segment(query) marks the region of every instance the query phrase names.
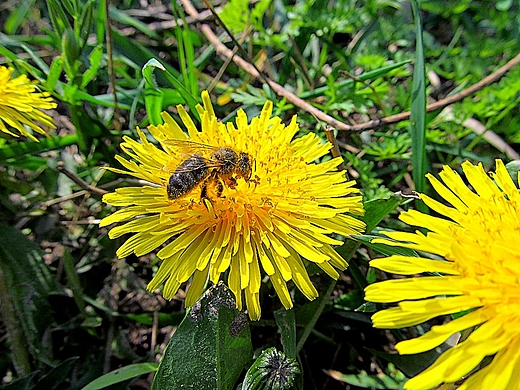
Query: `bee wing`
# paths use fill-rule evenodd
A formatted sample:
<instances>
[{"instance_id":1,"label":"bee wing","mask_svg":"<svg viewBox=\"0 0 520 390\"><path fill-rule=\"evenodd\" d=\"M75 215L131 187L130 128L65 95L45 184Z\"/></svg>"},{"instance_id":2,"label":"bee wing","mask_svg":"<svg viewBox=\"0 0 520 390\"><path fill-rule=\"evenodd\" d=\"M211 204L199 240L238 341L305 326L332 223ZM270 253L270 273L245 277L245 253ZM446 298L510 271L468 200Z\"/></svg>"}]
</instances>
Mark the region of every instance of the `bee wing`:
<instances>
[{"instance_id":1,"label":"bee wing","mask_svg":"<svg viewBox=\"0 0 520 390\"><path fill-rule=\"evenodd\" d=\"M201 150L210 151L214 150L219 148L219 147L211 145L196 142L187 140L165 140L161 142L165 145L176 149L187 154L191 154Z\"/></svg>"}]
</instances>

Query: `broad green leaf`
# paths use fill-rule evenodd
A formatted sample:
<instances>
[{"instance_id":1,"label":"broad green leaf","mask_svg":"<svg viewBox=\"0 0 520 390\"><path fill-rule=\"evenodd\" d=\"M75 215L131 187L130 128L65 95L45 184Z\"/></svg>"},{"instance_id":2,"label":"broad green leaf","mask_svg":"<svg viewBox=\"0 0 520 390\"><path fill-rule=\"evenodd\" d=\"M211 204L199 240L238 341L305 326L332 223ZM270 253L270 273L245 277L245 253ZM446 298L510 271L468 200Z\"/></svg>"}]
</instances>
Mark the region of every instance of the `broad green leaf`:
<instances>
[{"instance_id":1,"label":"broad green leaf","mask_svg":"<svg viewBox=\"0 0 520 390\"><path fill-rule=\"evenodd\" d=\"M337 281L329 278L319 290L319 296L314 301L306 303L296 311L295 315L297 324L302 326L304 329L298 332L298 339L296 349L297 354L301 351L307 339L313 330L320 316L325 308L330 302L330 296Z\"/></svg>"},{"instance_id":2,"label":"broad green leaf","mask_svg":"<svg viewBox=\"0 0 520 390\"><path fill-rule=\"evenodd\" d=\"M172 85L179 93L185 100L186 104L189 106L191 115L195 117L200 122L200 118L196 109L198 102L197 100L176 77L166 70L165 75L168 80Z\"/></svg>"},{"instance_id":3,"label":"broad green leaf","mask_svg":"<svg viewBox=\"0 0 520 390\"><path fill-rule=\"evenodd\" d=\"M114 49L119 53L135 63L138 68L142 68L149 60L156 57L156 54L134 40L128 39L127 37L123 36L114 30L113 33L113 39ZM177 71L171 66L167 64L163 64L165 69L176 77L180 76L179 72ZM167 80L165 76L160 73L157 76L159 84L165 84Z\"/></svg>"},{"instance_id":4,"label":"broad green leaf","mask_svg":"<svg viewBox=\"0 0 520 390\"><path fill-rule=\"evenodd\" d=\"M199 95L196 77L196 70L194 67L194 60L195 56L192 38L195 35L190 31L188 23L186 22L185 13L182 7L174 1L172 7L173 14L176 20L182 19L185 22L181 25L177 24L174 29L177 41L179 66L181 70L182 76L183 84L192 95Z\"/></svg>"},{"instance_id":5,"label":"broad green leaf","mask_svg":"<svg viewBox=\"0 0 520 390\"><path fill-rule=\"evenodd\" d=\"M259 356L250 368L247 373L241 388L243 390L293 390L302 388L302 378L300 368L296 360L288 357L274 348L268 348Z\"/></svg>"},{"instance_id":6,"label":"broad green leaf","mask_svg":"<svg viewBox=\"0 0 520 390\"><path fill-rule=\"evenodd\" d=\"M86 386L81 389L83 390L94 390L103 389L111 385L119 383L157 370L158 364L156 363L139 363L126 366L110 372L98 378L90 383ZM167 387L162 389L167 389Z\"/></svg>"},{"instance_id":7,"label":"broad green leaf","mask_svg":"<svg viewBox=\"0 0 520 390\"><path fill-rule=\"evenodd\" d=\"M18 61L18 56L17 58L16 54L4 47L5 46L0 45L0 54L5 57L9 59L14 62ZM8 37L6 37L2 39L6 39Z\"/></svg>"},{"instance_id":8,"label":"broad green leaf","mask_svg":"<svg viewBox=\"0 0 520 390\"><path fill-rule=\"evenodd\" d=\"M64 248L63 263L65 273L67 277L68 286L71 290L76 304L83 315L87 316L87 313L85 311L85 302L83 299L83 290L79 276L76 270L74 260L68 248Z\"/></svg>"},{"instance_id":9,"label":"broad green leaf","mask_svg":"<svg viewBox=\"0 0 520 390\"><path fill-rule=\"evenodd\" d=\"M83 51L85 48L90 34L93 21L94 6L95 2L93 1L89 1L81 6L81 13L78 19L77 25L79 25L79 34L78 39L80 40L81 50Z\"/></svg>"},{"instance_id":10,"label":"broad green leaf","mask_svg":"<svg viewBox=\"0 0 520 390\"><path fill-rule=\"evenodd\" d=\"M284 307L275 311L274 314L275 320L281 335L281 339L285 354L290 358L296 358L296 329L295 314L293 309L287 311Z\"/></svg>"},{"instance_id":11,"label":"broad green leaf","mask_svg":"<svg viewBox=\"0 0 520 390\"><path fill-rule=\"evenodd\" d=\"M416 191L424 193L426 189L426 125L425 121L426 113L426 88L425 84L426 80L423 48L422 29L422 22L419 8L417 0L412 0L412 6L416 27L416 45L415 62L413 78L412 98L410 124L412 143L412 167L413 165L412 175Z\"/></svg>"},{"instance_id":12,"label":"broad green leaf","mask_svg":"<svg viewBox=\"0 0 520 390\"><path fill-rule=\"evenodd\" d=\"M235 301L231 292L222 282L209 289L194 306L177 329L168 345L153 382L152 390L161 390L192 389L203 390L226 390L235 388L235 383L253 355L248 321L246 315L235 308Z\"/></svg>"},{"instance_id":13,"label":"broad green leaf","mask_svg":"<svg viewBox=\"0 0 520 390\"><path fill-rule=\"evenodd\" d=\"M184 317L184 313L179 312L175 312L170 314L166 313L158 313L158 327L173 326L178 326L182 321ZM124 315L124 317L141 324L150 326L153 325L154 317L154 313L146 313L136 314L130 313Z\"/></svg>"},{"instance_id":14,"label":"broad green leaf","mask_svg":"<svg viewBox=\"0 0 520 390\"><path fill-rule=\"evenodd\" d=\"M518 186L518 179L520 168L520 160L514 160L506 164L506 168L516 186Z\"/></svg>"}]
</instances>

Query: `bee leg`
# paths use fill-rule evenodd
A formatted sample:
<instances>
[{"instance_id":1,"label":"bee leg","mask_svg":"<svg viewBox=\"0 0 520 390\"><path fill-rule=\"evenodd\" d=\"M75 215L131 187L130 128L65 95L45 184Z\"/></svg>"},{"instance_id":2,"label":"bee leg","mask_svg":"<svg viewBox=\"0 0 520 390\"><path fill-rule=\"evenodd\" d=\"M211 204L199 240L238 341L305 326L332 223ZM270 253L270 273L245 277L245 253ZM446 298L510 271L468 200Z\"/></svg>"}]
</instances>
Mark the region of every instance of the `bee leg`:
<instances>
[{"instance_id":1,"label":"bee leg","mask_svg":"<svg viewBox=\"0 0 520 390\"><path fill-rule=\"evenodd\" d=\"M205 198L206 199L210 200L209 199L207 192L207 178L203 183L201 189L201 193L200 198L202 202Z\"/></svg>"},{"instance_id":2,"label":"bee leg","mask_svg":"<svg viewBox=\"0 0 520 390\"><path fill-rule=\"evenodd\" d=\"M232 176L228 179L228 184L229 188L233 189L236 188L237 184L237 183L236 179Z\"/></svg>"},{"instance_id":3,"label":"bee leg","mask_svg":"<svg viewBox=\"0 0 520 390\"><path fill-rule=\"evenodd\" d=\"M206 199L210 202L213 203L212 199L208 196L208 185L211 181L215 181L219 183L218 177L216 171L212 171L210 175L204 180L202 185L200 198L201 202L205 204L204 199ZM218 184L217 187L217 195L220 196L223 190L223 188L219 191Z\"/></svg>"},{"instance_id":4,"label":"bee leg","mask_svg":"<svg viewBox=\"0 0 520 390\"><path fill-rule=\"evenodd\" d=\"M216 187L217 197L222 197L222 195L224 188L223 184L221 180L216 179Z\"/></svg>"}]
</instances>

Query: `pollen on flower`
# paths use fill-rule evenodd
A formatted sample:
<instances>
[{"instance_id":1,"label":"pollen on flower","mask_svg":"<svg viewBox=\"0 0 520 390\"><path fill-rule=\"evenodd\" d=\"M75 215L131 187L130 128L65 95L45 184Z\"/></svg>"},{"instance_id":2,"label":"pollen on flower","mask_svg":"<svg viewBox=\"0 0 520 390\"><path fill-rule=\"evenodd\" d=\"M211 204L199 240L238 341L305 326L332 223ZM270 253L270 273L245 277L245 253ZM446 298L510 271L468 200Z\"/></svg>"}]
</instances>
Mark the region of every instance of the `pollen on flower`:
<instances>
[{"instance_id":1,"label":"pollen on flower","mask_svg":"<svg viewBox=\"0 0 520 390\"><path fill-rule=\"evenodd\" d=\"M200 132L182 106L178 106L179 114L187 130L187 135L168 114L163 113L164 124L147 128L160 145L159 149L140 132L140 143L126 137L121 147L138 163L117 156L126 171L113 168L115 172L123 172L155 183L158 187L145 187L130 191L138 197L123 197L122 190L104 197L105 202L127 207L100 222L103 226L113 222L125 223L111 230L112 236L133 233L118 251L119 257L132 253L140 255L160 247L157 256L164 261L148 287L152 291L164 284L163 295L171 299L181 284L191 279L191 284L186 297L186 306L192 306L200 296L208 280L216 284L226 271L228 284L235 297L239 310L245 304L252 319L260 318L259 292L262 278L261 270L270 277L272 285L286 308L292 308L292 303L287 282L291 281L310 300L318 295L305 269L306 262L314 262L327 274L337 279L337 273L348 265L331 247L343 242L329 236L334 233L346 236L363 232L364 224L353 216L363 214L360 192L336 169L342 159L334 159L321 163L315 163L329 152L331 146L312 134L292 140L299 130L295 116L287 127L278 117L271 118L273 104L267 101L260 115L249 120L243 111L238 112L235 123L221 124L215 116L208 94L204 91L202 98L204 106L197 107L202 123ZM172 187L189 175L189 183L179 190Z\"/></svg>"}]
</instances>

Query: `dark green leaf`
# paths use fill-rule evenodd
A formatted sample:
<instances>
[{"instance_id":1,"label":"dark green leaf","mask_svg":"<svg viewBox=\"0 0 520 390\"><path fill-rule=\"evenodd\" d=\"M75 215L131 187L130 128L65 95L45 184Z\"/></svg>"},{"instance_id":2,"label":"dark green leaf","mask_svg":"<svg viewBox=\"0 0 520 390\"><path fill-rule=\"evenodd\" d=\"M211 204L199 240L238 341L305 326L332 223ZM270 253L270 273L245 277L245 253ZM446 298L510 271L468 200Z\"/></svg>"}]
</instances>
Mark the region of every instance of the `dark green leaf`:
<instances>
[{"instance_id":1,"label":"dark green leaf","mask_svg":"<svg viewBox=\"0 0 520 390\"><path fill-rule=\"evenodd\" d=\"M275 320L281 335L282 344L284 349L284 353L290 358L296 358L296 330L295 315L294 310L287 310L284 308L275 311L274 314Z\"/></svg>"},{"instance_id":2,"label":"dark green leaf","mask_svg":"<svg viewBox=\"0 0 520 390\"><path fill-rule=\"evenodd\" d=\"M36 383L32 390L52 390L57 388L67 379L70 372L76 363L79 357L72 357L65 360L59 364L51 370Z\"/></svg>"},{"instance_id":3,"label":"dark green leaf","mask_svg":"<svg viewBox=\"0 0 520 390\"><path fill-rule=\"evenodd\" d=\"M234 297L230 291L222 282L208 290L187 315L173 336L166 350L155 377L152 389L157 390L191 389L204 390L224 390L233 389L237 379L253 355L248 321L245 314L236 310Z\"/></svg>"},{"instance_id":4,"label":"dark green leaf","mask_svg":"<svg viewBox=\"0 0 520 390\"><path fill-rule=\"evenodd\" d=\"M31 383L33 379L37 374L37 372L32 372L32 373L24 377L7 384L0 386L0 390L27 390L31 389Z\"/></svg>"},{"instance_id":5,"label":"dark green leaf","mask_svg":"<svg viewBox=\"0 0 520 390\"><path fill-rule=\"evenodd\" d=\"M441 351L436 350L428 351L423 353L411 355L407 355L391 354L367 348L370 351L375 355L380 357L393 364L406 375L410 377L414 376L423 371L435 361L440 355ZM440 347L443 351L447 349L447 345L445 343Z\"/></svg>"}]
</instances>

